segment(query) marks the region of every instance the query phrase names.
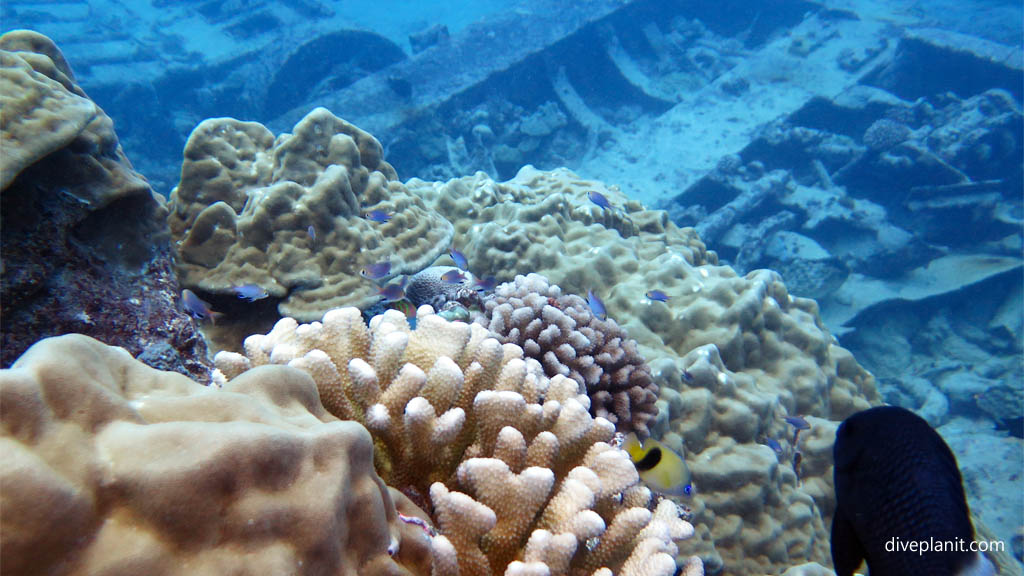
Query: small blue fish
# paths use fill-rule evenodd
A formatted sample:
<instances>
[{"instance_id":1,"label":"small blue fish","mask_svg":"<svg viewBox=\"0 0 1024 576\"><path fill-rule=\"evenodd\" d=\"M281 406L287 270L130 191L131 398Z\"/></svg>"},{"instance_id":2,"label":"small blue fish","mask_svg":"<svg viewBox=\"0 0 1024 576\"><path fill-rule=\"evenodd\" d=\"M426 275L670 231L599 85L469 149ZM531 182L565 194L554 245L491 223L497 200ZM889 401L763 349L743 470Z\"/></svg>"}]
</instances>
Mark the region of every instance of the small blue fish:
<instances>
[{"instance_id":1,"label":"small blue fish","mask_svg":"<svg viewBox=\"0 0 1024 576\"><path fill-rule=\"evenodd\" d=\"M255 284L250 283L233 287L231 289L239 298L248 300L250 302L254 302L268 297L269 295L267 291L261 287Z\"/></svg>"},{"instance_id":2,"label":"small blue fish","mask_svg":"<svg viewBox=\"0 0 1024 576\"><path fill-rule=\"evenodd\" d=\"M314 246L316 245L316 241L317 237L316 230L314 225L309 225L307 229L307 234L311 241Z\"/></svg>"},{"instance_id":3,"label":"small blue fish","mask_svg":"<svg viewBox=\"0 0 1024 576\"><path fill-rule=\"evenodd\" d=\"M791 425L797 430L805 430L810 429L810 424L803 418L799 416L788 416L784 418L787 423Z\"/></svg>"},{"instance_id":4,"label":"small blue fish","mask_svg":"<svg viewBox=\"0 0 1024 576\"><path fill-rule=\"evenodd\" d=\"M588 197L590 201L602 208L604 210L613 209L613 208L609 200L604 195L599 192L595 191L588 191Z\"/></svg>"},{"instance_id":5,"label":"small blue fish","mask_svg":"<svg viewBox=\"0 0 1024 576\"><path fill-rule=\"evenodd\" d=\"M468 262L466 258L463 253L451 246L449 253L452 259L457 267L462 270L468 270Z\"/></svg>"},{"instance_id":6,"label":"small blue fish","mask_svg":"<svg viewBox=\"0 0 1024 576\"><path fill-rule=\"evenodd\" d=\"M664 302L668 302L670 299L670 297L660 290L654 289L650 290L645 294L647 298L653 301Z\"/></svg>"},{"instance_id":7,"label":"small blue fish","mask_svg":"<svg viewBox=\"0 0 1024 576\"><path fill-rule=\"evenodd\" d=\"M392 212L386 212L379 210L373 210L365 213L364 218L371 221L382 223L387 222L393 217L394 213Z\"/></svg>"},{"instance_id":8,"label":"small blue fish","mask_svg":"<svg viewBox=\"0 0 1024 576\"><path fill-rule=\"evenodd\" d=\"M188 289L184 289L181 294L183 303L183 307L185 311L195 319L202 320L209 318L214 324L218 318L223 317L223 313L217 312L213 310L208 303L198 297L195 293Z\"/></svg>"},{"instance_id":9,"label":"small blue fish","mask_svg":"<svg viewBox=\"0 0 1024 576\"><path fill-rule=\"evenodd\" d=\"M477 279L475 282L476 289L479 291L487 291L492 290L496 286L497 282L496 278L493 276L488 276L483 278Z\"/></svg>"},{"instance_id":10,"label":"small blue fish","mask_svg":"<svg viewBox=\"0 0 1024 576\"><path fill-rule=\"evenodd\" d=\"M691 383L694 381L694 377L692 373L685 369L684 369L682 373L682 380L687 383Z\"/></svg>"},{"instance_id":11,"label":"small blue fish","mask_svg":"<svg viewBox=\"0 0 1024 576\"><path fill-rule=\"evenodd\" d=\"M369 265L360 271L360 275L367 279L374 280L387 276L389 274L391 265L389 261L385 261Z\"/></svg>"},{"instance_id":12,"label":"small blue fish","mask_svg":"<svg viewBox=\"0 0 1024 576\"><path fill-rule=\"evenodd\" d=\"M394 283L386 285L378 290L378 295L382 297L382 301L391 302L402 300L405 298L404 288L409 277L403 277L399 283Z\"/></svg>"},{"instance_id":13,"label":"small blue fish","mask_svg":"<svg viewBox=\"0 0 1024 576\"><path fill-rule=\"evenodd\" d=\"M460 270L450 270L441 275L441 280L446 283L451 284L458 284L464 282L466 278Z\"/></svg>"},{"instance_id":14,"label":"small blue fish","mask_svg":"<svg viewBox=\"0 0 1024 576\"><path fill-rule=\"evenodd\" d=\"M783 454L783 448L780 443L776 440L770 437L765 437L762 443L763 444L771 449L778 454Z\"/></svg>"},{"instance_id":15,"label":"small blue fish","mask_svg":"<svg viewBox=\"0 0 1024 576\"><path fill-rule=\"evenodd\" d=\"M603 321L607 319L607 315L605 306L602 300L598 296L594 294L592 290L588 290L587 301L590 309L594 315Z\"/></svg>"}]
</instances>

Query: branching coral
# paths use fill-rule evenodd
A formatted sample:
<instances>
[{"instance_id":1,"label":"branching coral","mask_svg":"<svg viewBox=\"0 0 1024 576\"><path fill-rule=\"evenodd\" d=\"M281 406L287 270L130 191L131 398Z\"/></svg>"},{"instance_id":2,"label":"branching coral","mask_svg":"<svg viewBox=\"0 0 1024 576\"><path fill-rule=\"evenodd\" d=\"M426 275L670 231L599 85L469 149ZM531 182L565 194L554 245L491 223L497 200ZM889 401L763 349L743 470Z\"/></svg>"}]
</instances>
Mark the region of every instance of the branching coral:
<instances>
[{"instance_id":1,"label":"branching coral","mask_svg":"<svg viewBox=\"0 0 1024 576\"><path fill-rule=\"evenodd\" d=\"M879 401L872 377L829 334L813 300L791 296L778 273L760 269L743 276L717 262L692 229L676 228L665 212L646 209L613 186L579 177L567 170L539 171L526 166L509 182L495 182L482 173L442 183L408 182L407 187L453 221L461 248L479 273L508 279L524 269L541 274L566 292L585 293L589 288L602 296L610 316L637 341L662 392L665 417L652 426L652 434L686 457L699 493L693 504L702 556L714 570L735 574L776 573L797 562L828 561L828 508L812 497L828 479L817 476L823 468L807 466L800 485L792 473L792 452L779 457L758 443L769 437L781 440L786 433L783 415L813 416L838 421ZM694 365L703 358L716 358L714 372L692 378ZM603 210L588 199L589 192L600 192L613 206ZM651 300L644 295L655 288L668 297Z\"/></svg>"},{"instance_id":2,"label":"branching coral","mask_svg":"<svg viewBox=\"0 0 1024 576\"><path fill-rule=\"evenodd\" d=\"M280 301L280 313L307 320L317 319L331 308L344 305L367 306L375 300L377 287L359 276L360 269L372 263L389 261L391 274L411 274L427 266L449 247L453 232L452 226L399 183L392 167L381 159L381 146L372 136L321 108L317 108L296 124L292 133L275 136L261 124L224 118L206 120L193 131L186 145L181 181L171 195L169 225L178 243L178 271L182 286L211 293L228 293L234 285L257 284ZM388 222L373 222L362 217L370 209L394 214Z\"/></svg>"},{"instance_id":3,"label":"branching coral","mask_svg":"<svg viewBox=\"0 0 1024 576\"><path fill-rule=\"evenodd\" d=\"M514 281L496 287L493 297L485 301L485 313L475 321L485 326L502 341L521 346L527 356L539 361L548 376L562 375L574 379L591 398L591 413L614 423L620 432L636 431L643 437L649 436L648 423L655 416L658 387L652 380L649 368L637 350L637 345L612 319L602 320L596 317L581 297L562 293L558 285L550 285L544 277L531 274L516 277Z\"/></svg>"},{"instance_id":4,"label":"branching coral","mask_svg":"<svg viewBox=\"0 0 1024 576\"><path fill-rule=\"evenodd\" d=\"M434 541L435 573L488 574L591 574L605 568L624 574L674 574L677 541L691 535L693 530L670 501L653 508L651 491L639 484L636 471L625 452L609 446L615 427L607 420L589 415L589 399L574 380L561 375L546 378L540 365L514 344L501 344L481 326L445 321L426 305L417 311L417 329L411 330L404 316L394 310L373 318L367 328L357 308L332 310L319 322L301 325L286 317L267 335L253 335L245 340L246 355L221 351L214 360L226 379L265 363L286 363L311 374L329 411L341 417L362 420L375 438L380 476L429 510L441 533Z\"/></svg>"}]
</instances>

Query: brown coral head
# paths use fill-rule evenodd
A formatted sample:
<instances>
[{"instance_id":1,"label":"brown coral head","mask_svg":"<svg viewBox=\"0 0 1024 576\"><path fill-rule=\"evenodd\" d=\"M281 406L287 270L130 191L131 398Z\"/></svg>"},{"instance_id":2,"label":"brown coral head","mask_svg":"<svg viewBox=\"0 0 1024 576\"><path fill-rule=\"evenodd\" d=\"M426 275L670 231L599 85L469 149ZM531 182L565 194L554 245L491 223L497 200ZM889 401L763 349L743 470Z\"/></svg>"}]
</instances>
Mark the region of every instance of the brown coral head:
<instances>
[{"instance_id":1,"label":"brown coral head","mask_svg":"<svg viewBox=\"0 0 1024 576\"><path fill-rule=\"evenodd\" d=\"M476 320L504 343L513 343L522 347L527 357L534 358L542 365L547 376L561 375L575 380L591 399L591 414L609 419L622 432L636 431L642 438L649 435L648 425L655 418L658 387L652 378L650 368L638 350L636 342L613 320L601 320L595 316L585 300L577 295L563 294L558 286L550 284L542 275L530 274L496 287L494 295L486 301L484 314Z\"/></svg>"}]
</instances>

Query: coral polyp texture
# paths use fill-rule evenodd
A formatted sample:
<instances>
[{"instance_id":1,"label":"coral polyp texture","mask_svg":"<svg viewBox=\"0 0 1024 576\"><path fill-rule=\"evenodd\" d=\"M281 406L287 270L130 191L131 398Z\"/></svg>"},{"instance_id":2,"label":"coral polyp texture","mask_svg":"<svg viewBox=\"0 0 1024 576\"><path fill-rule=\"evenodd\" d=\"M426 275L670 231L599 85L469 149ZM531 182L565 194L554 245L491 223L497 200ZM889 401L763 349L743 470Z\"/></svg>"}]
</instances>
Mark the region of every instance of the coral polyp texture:
<instances>
[{"instance_id":1,"label":"coral polyp texture","mask_svg":"<svg viewBox=\"0 0 1024 576\"><path fill-rule=\"evenodd\" d=\"M439 533L432 542L436 574L607 574L675 574L678 541L692 536L693 528L670 500L657 504L624 451L609 445L616 430L610 421L589 415L590 400L575 381L560 374L548 379L539 363L525 356L517 345L500 343L479 325L447 321L424 305L416 312L416 329L411 329L404 315L392 310L373 318L367 327L358 308L330 310L321 321L302 325L289 318L282 319L269 334L247 337L244 354L221 351L214 360L225 379L266 364L287 364L310 373L327 408L337 416L363 421L374 437L378 471L383 479L429 511ZM700 560L685 560L698 567Z\"/></svg>"},{"instance_id":2,"label":"coral polyp texture","mask_svg":"<svg viewBox=\"0 0 1024 576\"><path fill-rule=\"evenodd\" d=\"M621 433L636 432L642 437L649 436L648 424L657 413L658 386L652 380L650 369L638 351L636 343L612 319L602 320L595 316L584 299L577 295L563 294L558 286L549 284L545 278L535 273L495 287L494 296L484 301L484 313L475 321L486 327L502 341L520 345L527 356L540 362L548 376L563 375L576 381L591 399L591 413L613 422Z\"/></svg>"},{"instance_id":3,"label":"coral polyp texture","mask_svg":"<svg viewBox=\"0 0 1024 576\"><path fill-rule=\"evenodd\" d=\"M391 492L374 471L372 438L358 422L341 422L323 408L312 380L301 371L277 365L247 372L220 389L202 386L179 374L154 370L133 359L124 349L108 346L83 335L67 335L39 341L9 369L0 371L2 434L0 545L5 573L104 574L268 574L406 575L431 573L429 544L420 528L400 520L395 502L409 515L417 512L400 494Z\"/></svg>"},{"instance_id":4,"label":"coral polyp texture","mask_svg":"<svg viewBox=\"0 0 1024 576\"><path fill-rule=\"evenodd\" d=\"M279 300L279 313L307 321L320 318L328 309L348 305L368 306L376 299L377 285L359 275L361 269L376 262L390 261L390 276L414 273L427 266L451 245L452 226L399 183L393 168L381 159L382 149L376 138L318 107L295 125L293 132L276 137L261 124L225 118L208 119L195 128L185 147L181 181L171 194L169 224L177 244L179 277L183 287L214 294L228 294L235 285L255 284ZM388 222L374 222L362 216L372 209L394 214Z\"/></svg>"},{"instance_id":5,"label":"coral polyp texture","mask_svg":"<svg viewBox=\"0 0 1024 576\"><path fill-rule=\"evenodd\" d=\"M589 289L603 298L608 315L636 340L661 390L658 415L650 427L653 435L684 456L691 470L698 493L692 504L697 532L693 543L711 571L727 574L775 573L802 562L830 562L826 528L831 520L831 481L829 464L810 465L810 458L794 468L793 460L813 434L794 445L784 416L797 415L835 422L879 402L873 378L836 342L823 324L814 301L790 296L778 273L758 269L741 278L731 267L718 265L716 253L708 251L692 229L675 227L665 212L646 209L615 187L580 177L567 170L541 171L526 166L509 182L496 182L482 173L438 184L412 180L406 186L454 222L457 243L470 260L474 273L509 280L524 270L541 274L565 293L585 294ZM770 437L783 443L781 455L760 444ZM591 191L606 197L610 206L605 208L591 201ZM668 300L646 298L648 290L663 291Z\"/></svg>"}]
</instances>

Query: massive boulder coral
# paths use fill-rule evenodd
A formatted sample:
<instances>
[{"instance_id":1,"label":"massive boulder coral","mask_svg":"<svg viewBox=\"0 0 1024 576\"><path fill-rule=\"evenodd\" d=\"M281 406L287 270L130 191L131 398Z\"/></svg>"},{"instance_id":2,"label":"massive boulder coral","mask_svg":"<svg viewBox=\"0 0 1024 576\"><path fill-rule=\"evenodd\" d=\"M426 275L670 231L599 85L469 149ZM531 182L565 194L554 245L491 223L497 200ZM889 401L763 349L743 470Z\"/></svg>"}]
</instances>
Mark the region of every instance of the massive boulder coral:
<instances>
[{"instance_id":1,"label":"massive boulder coral","mask_svg":"<svg viewBox=\"0 0 1024 576\"><path fill-rule=\"evenodd\" d=\"M448 249L453 233L451 225L398 182L394 169L382 159L382 148L374 137L319 107L296 124L292 133L275 136L261 124L225 118L205 120L193 131L186 145L181 181L171 194L169 224L178 248L177 272L184 287L210 294L228 294L235 285L255 284L279 300L279 313L311 322L331 308L348 305L367 306L376 299L377 286L359 275L361 269L373 263L391 261L391 275L416 273ZM394 214L388 222L377 222L362 218L365 212L373 210Z\"/></svg>"},{"instance_id":2,"label":"massive boulder coral","mask_svg":"<svg viewBox=\"0 0 1024 576\"><path fill-rule=\"evenodd\" d=\"M16 31L2 35L0 58L0 84L4 89L0 96L3 114L0 124L4 146L4 154L0 155L0 189L4 189L26 168L50 154L67 146L81 134L89 123L103 113L77 85L70 68L59 49L47 38L31 31Z\"/></svg>"},{"instance_id":3,"label":"massive boulder coral","mask_svg":"<svg viewBox=\"0 0 1024 576\"><path fill-rule=\"evenodd\" d=\"M286 364L307 371L317 383L323 401L332 414L364 422L375 438L380 476L428 510L441 533L433 541L436 574L608 574L675 574L678 541L691 536L693 529L669 500L656 505L650 490L638 483L637 472L625 452L610 445L615 427L605 418L592 418L588 411L590 401L575 381L561 375L546 378L540 365L513 344L501 344L479 325L448 322L425 305L417 311L415 331L400 312L389 311L364 324L359 309L333 309L319 322L299 325L294 319L283 318L269 334L246 338L244 355L221 351L214 360L225 379L266 364ZM688 561L688 574L698 573L700 560Z\"/></svg>"},{"instance_id":4,"label":"massive boulder coral","mask_svg":"<svg viewBox=\"0 0 1024 576\"><path fill-rule=\"evenodd\" d=\"M611 319L602 320L596 317L581 296L561 293L561 289L538 274L516 277L514 281L497 286L493 295L484 302L484 313L474 320L486 327L503 342L510 342L522 347L526 355L540 362L548 376L562 375L575 380L591 399L591 414L610 420L621 433L636 432L643 438L649 436L648 424L657 413L656 403L658 388L651 376L650 369L637 349L637 344Z\"/></svg>"},{"instance_id":5,"label":"massive boulder coral","mask_svg":"<svg viewBox=\"0 0 1024 576\"><path fill-rule=\"evenodd\" d=\"M178 289L171 268L171 257L162 198L155 194L123 154L110 118L84 94L59 49L51 40L33 31L17 30L0 36L0 219L0 257L4 267L0 279L0 306L3 310L1 358L6 367L38 339L70 332L84 333L125 347L151 365L208 379L206 347L189 318L177 310Z\"/></svg>"},{"instance_id":6,"label":"massive boulder coral","mask_svg":"<svg viewBox=\"0 0 1024 576\"><path fill-rule=\"evenodd\" d=\"M80 334L41 340L7 370L0 371L0 404L4 457L0 465L0 546L5 572L67 574L320 574L393 576L430 573L429 544L420 528L400 520L393 496L406 514L418 513L400 494L390 492L374 471L372 438L359 423L338 421L323 408L312 380L300 370L277 366L250 371L219 389L202 386L179 374L154 370L133 359L124 349L108 346Z\"/></svg>"},{"instance_id":7,"label":"massive boulder coral","mask_svg":"<svg viewBox=\"0 0 1024 576\"><path fill-rule=\"evenodd\" d=\"M685 448L697 493L691 504L698 530L692 545L711 570L726 574L750 574L769 573L809 559L825 563L829 562L829 524L835 507L831 449L838 422L806 415L811 428L796 436L785 420L777 396L759 391L755 377L726 369L715 345L696 348L681 359L689 367L681 373L670 359L655 360L652 366L662 383L658 420L652 427L665 444L681 452ZM763 443L770 437L782 445L778 453Z\"/></svg>"},{"instance_id":8,"label":"massive boulder coral","mask_svg":"<svg viewBox=\"0 0 1024 576\"><path fill-rule=\"evenodd\" d=\"M803 465L800 479L793 472L792 459L808 447L788 441L791 432L783 420L786 415L811 416L834 422L880 401L872 378L826 330L813 300L791 297L778 274L762 269L741 277L705 248L693 230L676 228L662 211L647 210L614 187L581 178L566 169L544 172L527 167L510 181L498 183L481 174L441 183L410 181L407 186L453 221L457 244L466 252L474 273L508 279L526 269L543 275L566 292L584 293L589 289L602 296L609 315L636 340L660 387L659 414L652 433L684 455L693 473L698 495L693 504L699 551L711 570L729 574L772 573L805 561L829 562L826 527L832 507L823 495L832 489L828 467ZM784 453L778 456L759 443L770 437L784 442ZM610 200L611 208L604 209L588 199L589 192L598 192ZM648 290L659 289L670 298L665 303L644 297Z\"/></svg>"},{"instance_id":9,"label":"massive boulder coral","mask_svg":"<svg viewBox=\"0 0 1024 576\"><path fill-rule=\"evenodd\" d=\"M717 255L706 249L692 229L680 229L668 221L666 212L650 210L625 198L617 188L581 178L563 169L543 173L527 166L511 181L498 183L481 174L443 183L408 182L408 187L453 220L457 243L464 248L475 274L511 278L520 270L534 271L571 294L592 290L603 297L609 314L636 339L645 358L680 357L701 346L715 344L727 369L756 376L759 388L777 394L786 412L817 415L839 420L866 406L877 396L871 376L852 361L825 328L814 301L790 296L778 274L760 269L740 278L730 267L717 265ZM587 199L588 192L599 192L611 201L612 207L604 210ZM644 296L649 289L659 289L670 298L667 302L654 301Z\"/></svg>"}]
</instances>

